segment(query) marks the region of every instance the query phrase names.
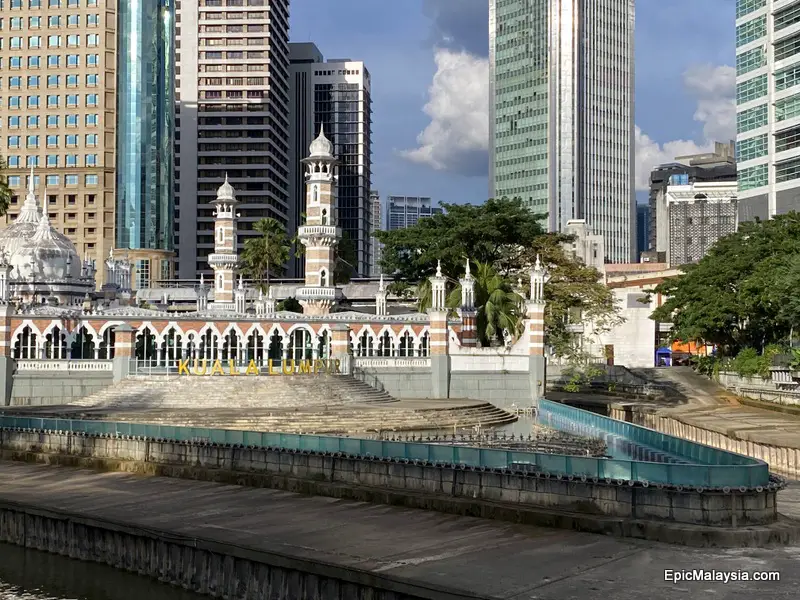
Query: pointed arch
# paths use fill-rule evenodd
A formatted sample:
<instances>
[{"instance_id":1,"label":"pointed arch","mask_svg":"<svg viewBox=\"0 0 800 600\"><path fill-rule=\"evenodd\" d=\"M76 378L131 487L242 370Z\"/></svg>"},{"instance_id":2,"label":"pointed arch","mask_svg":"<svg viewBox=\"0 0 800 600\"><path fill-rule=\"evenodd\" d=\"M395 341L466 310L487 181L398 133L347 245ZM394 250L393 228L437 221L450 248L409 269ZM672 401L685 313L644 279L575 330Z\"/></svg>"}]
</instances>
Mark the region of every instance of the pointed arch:
<instances>
[{"instance_id":1,"label":"pointed arch","mask_svg":"<svg viewBox=\"0 0 800 600\"><path fill-rule=\"evenodd\" d=\"M273 361L280 362L283 360L284 353L283 348L286 337L281 327L274 326L270 329L270 333L267 339L268 349L268 359Z\"/></svg>"},{"instance_id":2,"label":"pointed arch","mask_svg":"<svg viewBox=\"0 0 800 600\"><path fill-rule=\"evenodd\" d=\"M158 334L154 327L148 322L142 324L138 329L135 338L135 350L134 355L137 360L150 364L157 364L158 360Z\"/></svg>"},{"instance_id":3,"label":"pointed arch","mask_svg":"<svg viewBox=\"0 0 800 600\"><path fill-rule=\"evenodd\" d=\"M16 359L36 359L40 357L41 334L35 324L31 321L25 319L16 329L12 338L12 357Z\"/></svg>"},{"instance_id":4,"label":"pointed arch","mask_svg":"<svg viewBox=\"0 0 800 600\"><path fill-rule=\"evenodd\" d=\"M94 332L90 332L89 328L85 324L81 324L77 329L71 333L70 354L70 359L95 359L98 350L95 338Z\"/></svg>"},{"instance_id":5,"label":"pointed arch","mask_svg":"<svg viewBox=\"0 0 800 600\"><path fill-rule=\"evenodd\" d=\"M374 334L370 328L364 327L361 331L357 339L356 355L360 357L370 357L375 356L377 341Z\"/></svg>"},{"instance_id":6,"label":"pointed arch","mask_svg":"<svg viewBox=\"0 0 800 600\"><path fill-rule=\"evenodd\" d=\"M69 358L69 348L68 339L69 333L67 329L62 323L53 321L45 330L42 336L42 352L43 358L53 360L63 360Z\"/></svg>"},{"instance_id":7,"label":"pointed arch","mask_svg":"<svg viewBox=\"0 0 800 600\"><path fill-rule=\"evenodd\" d=\"M420 357L428 357L430 354L430 334L429 329L427 326L421 333L418 340L417 349L416 355Z\"/></svg>"},{"instance_id":8,"label":"pointed arch","mask_svg":"<svg viewBox=\"0 0 800 600\"><path fill-rule=\"evenodd\" d=\"M166 366L174 365L183 355L183 348L185 337L180 327L171 322L163 331L160 337L159 350L159 364Z\"/></svg>"},{"instance_id":9,"label":"pointed arch","mask_svg":"<svg viewBox=\"0 0 800 600\"><path fill-rule=\"evenodd\" d=\"M398 337L397 352L397 357L411 357L415 355L415 348L418 343L418 339L410 326L403 326Z\"/></svg>"}]
</instances>

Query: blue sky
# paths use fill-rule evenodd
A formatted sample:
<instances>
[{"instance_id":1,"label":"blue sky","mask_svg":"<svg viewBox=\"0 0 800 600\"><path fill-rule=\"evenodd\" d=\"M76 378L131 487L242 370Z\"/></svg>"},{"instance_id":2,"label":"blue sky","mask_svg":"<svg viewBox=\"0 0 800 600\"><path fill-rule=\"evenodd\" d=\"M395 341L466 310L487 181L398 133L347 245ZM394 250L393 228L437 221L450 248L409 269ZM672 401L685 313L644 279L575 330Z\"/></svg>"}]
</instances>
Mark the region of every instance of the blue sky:
<instances>
[{"instance_id":1,"label":"blue sky","mask_svg":"<svg viewBox=\"0 0 800 600\"><path fill-rule=\"evenodd\" d=\"M291 41L315 41L326 58L348 58L364 60L372 76L373 119L373 187L385 195L429 195L439 202L481 202L487 198L486 161L488 95L486 91L487 0L291 0ZM636 54L637 184L642 189L650 168L677 155L703 150L715 139L723 141L732 136L735 125L734 88L734 22L735 0L636 0Z\"/></svg>"}]
</instances>

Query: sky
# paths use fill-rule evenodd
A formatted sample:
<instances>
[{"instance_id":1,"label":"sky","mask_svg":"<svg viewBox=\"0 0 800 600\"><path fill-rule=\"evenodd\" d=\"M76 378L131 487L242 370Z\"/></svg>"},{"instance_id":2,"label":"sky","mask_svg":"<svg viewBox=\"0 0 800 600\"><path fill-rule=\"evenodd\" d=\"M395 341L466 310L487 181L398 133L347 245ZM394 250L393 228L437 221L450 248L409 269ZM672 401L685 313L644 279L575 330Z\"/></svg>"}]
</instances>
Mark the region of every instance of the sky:
<instances>
[{"instance_id":1,"label":"sky","mask_svg":"<svg viewBox=\"0 0 800 600\"><path fill-rule=\"evenodd\" d=\"M314 41L327 59L346 58L364 61L372 79L373 121L373 165L372 186L384 198L389 195L423 195L445 203L480 203L488 197L488 0L291 0L291 41ZM735 0L637 0L635 46L636 184L638 201L646 200L647 181L651 168L679 156L711 149L714 140L725 141L735 138Z\"/></svg>"}]
</instances>

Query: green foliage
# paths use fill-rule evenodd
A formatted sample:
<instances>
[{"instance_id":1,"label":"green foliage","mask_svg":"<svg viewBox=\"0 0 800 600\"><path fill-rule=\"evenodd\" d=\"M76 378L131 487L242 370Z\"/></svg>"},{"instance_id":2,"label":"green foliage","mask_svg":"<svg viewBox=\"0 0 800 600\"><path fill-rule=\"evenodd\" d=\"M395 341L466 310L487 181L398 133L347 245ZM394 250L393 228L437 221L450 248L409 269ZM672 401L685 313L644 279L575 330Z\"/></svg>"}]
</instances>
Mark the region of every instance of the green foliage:
<instances>
[{"instance_id":1,"label":"green foliage","mask_svg":"<svg viewBox=\"0 0 800 600\"><path fill-rule=\"evenodd\" d=\"M725 356L734 356L747 347L763 352L770 345L790 341L800 322L800 237L800 214L793 212L770 220L742 223L737 232L718 241L704 258L696 264L683 267L683 274L658 285L652 292L662 294L667 300L650 317L657 321L674 323L671 334L673 340L694 341L716 345Z\"/></svg>"},{"instance_id":2,"label":"green foliage","mask_svg":"<svg viewBox=\"0 0 800 600\"><path fill-rule=\"evenodd\" d=\"M298 313L303 313L303 309L302 306L298 300L292 297L289 297L282 301L278 302L276 306L276 310L280 312L282 311Z\"/></svg>"},{"instance_id":3,"label":"green foliage","mask_svg":"<svg viewBox=\"0 0 800 600\"><path fill-rule=\"evenodd\" d=\"M443 272L450 274L463 273L465 257L478 262L492 265L503 276L508 276L514 269L519 268L522 253L542 234L541 216L530 212L520 199L489 199L483 205L461 205L443 204L444 214L437 214L421 220L412 227L397 230L376 232L376 237L384 246L381 263L383 271L401 281L418 282L430 275L436 268L437 260L441 261Z\"/></svg>"},{"instance_id":4,"label":"green foliage","mask_svg":"<svg viewBox=\"0 0 800 600\"><path fill-rule=\"evenodd\" d=\"M10 203L11 193L5 173L7 168L7 164L4 158L0 156L0 216L5 215L6 214Z\"/></svg>"},{"instance_id":5,"label":"green foliage","mask_svg":"<svg viewBox=\"0 0 800 600\"><path fill-rule=\"evenodd\" d=\"M285 271L285 266L289 258L291 247L291 242L288 237L284 226L274 218L264 218L254 224L254 230L262 234L261 237L255 237L246 239L241 257L241 266L244 273L255 282L262 291L268 291L270 277L274 275L283 275Z\"/></svg>"},{"instance_id":6,"label":"green foliage","mask_svg":"<svg viewBox=\"0 0 800 600\"><path fill-rule=\"evenodd\" d=\"M568 379L567 383L564 387L565 391L573 393L580 391L585 386L606 375L606 371L589 356L582 352L577 351L570 356L568 365L564 372ZM609 391L616 391L616 385L614 382L609 385Z\"/></svg>"},{"instance_id":7,"label":"green foliage","mask_svg":"<svg viewBox=\"0 0 800 600\"><path fill-rule=\"evenodd\" d=\"M771 378L770 367L774 366L777 358L787 353L787 349L780 345L768 345L760 355L756 348L744 348L733 358L718 357L714 356L702 357L693 357L693 366L696 371L712 378L716 379L721 371L731 371L744 378L760 377L764 379ZM798 359L800 355L795 355Z\"/></svg>"},{"instance_id":8,"label":"green foliage","mask_svg":"<svg viewBox=\"0 0 800 600\"><path fill-rule=\"evenodd\" d=\"M416 290L420 310L425 310L430 304L430 278L440 259L444 275L450 277L448 306L454 310L460 303L459 278L463 277L467 257L476 267L472 275L476 277L476 304L478 308L478 337L483 345L501 336L505 328L514 335L519 333L525 310L524 300L517 291L515 283L527 289L529 285L529 269L539 255L552 277L545 287L547 341L559 356L568 356L576 351L576 334L570 326L592 322L596 330L603 331L621 322L612 292L602 282L599 272L568 256L561 245L572 240L569 236L544 233L540 224L541 216L529 212L519 199L511 200L504 198L478 206L445 205L447 213L420 220L414 227L388 232L379 232L375 235L384 244L382 266L384 272L394 274L394 283L389 287L392 293L409 295Z\"/></svg>"}]
</instances>

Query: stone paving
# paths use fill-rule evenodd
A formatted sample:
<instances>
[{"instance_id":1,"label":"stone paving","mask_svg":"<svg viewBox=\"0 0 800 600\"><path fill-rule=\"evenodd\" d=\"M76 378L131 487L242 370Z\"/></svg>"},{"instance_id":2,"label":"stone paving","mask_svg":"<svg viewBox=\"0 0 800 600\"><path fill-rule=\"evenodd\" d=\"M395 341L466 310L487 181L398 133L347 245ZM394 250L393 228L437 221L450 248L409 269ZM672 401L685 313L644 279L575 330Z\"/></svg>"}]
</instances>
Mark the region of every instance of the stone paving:
<instances>
[{"instance_id":1,"label":"stone paving","mask_svg":"<svg viewBox=\"0 0 800 600\"><path fill-rule=\"evenodd\" d=\"M0 463L0 500L127 523L147 529L212 540L399 578L423 587L442 586L463 597L500 600L581 600L592 597L618 600L712 598L723 600L797 599L800 582L800 546L759 549L695 549L560 530L552 530L425 511L304 496L278 491L166 478L139 478L134 476L13 463ZM665 582L664 570L711 569L721 571L780 571L780 582L675 583ZM800 512L800 487L783 492L795 498L786 504Z\"/></svg>"}]
</instances>

